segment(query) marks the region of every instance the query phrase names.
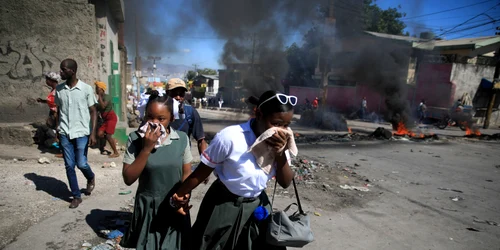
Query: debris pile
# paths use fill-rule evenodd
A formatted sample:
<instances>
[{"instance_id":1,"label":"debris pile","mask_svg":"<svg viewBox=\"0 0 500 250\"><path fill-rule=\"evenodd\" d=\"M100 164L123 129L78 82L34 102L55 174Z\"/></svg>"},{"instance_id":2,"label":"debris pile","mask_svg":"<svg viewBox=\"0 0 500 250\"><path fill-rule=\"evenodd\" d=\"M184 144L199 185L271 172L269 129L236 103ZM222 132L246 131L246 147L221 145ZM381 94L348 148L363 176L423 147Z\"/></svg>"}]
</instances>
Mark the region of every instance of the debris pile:
<instances>
[{"instance_id":1,"label":"debris pile","mask_svg":"<svg viewBox=\"0 0 500 250\"><path fill-rule=\"evenodd\" d=\"M107 239L106 242L94 246L88 242L84 242L81 249L92 250L125 250L126 248L121 247L119 244L123 236L128 228L130 224L131 214L130 212L117 212L115 215L106 217L100 221L100 224L97 229L100 237Z\"/></svg>"},{"instance_id":2,"label":"debris pile","mask_svg":"<svg viewBox=\"0 0 500 250\"><path fill-rule=\"evenodd\" d=\"M467 134L463 137L467 138L483 140L488 140L486 141L495 140L500 140L500 133L490 135L486 134L470 133L472 134Z\"/></svg>"},{"instance_id":3,"label":"debris pile","mask_svg":"<svg viewBox=\"0 0 500 250\"><path fill-rule=\"evenodd\" d=\"M379 139L373 137L359 134L355 133L348 133L346 134L332 134L318 135L306 136L300 135L299 137L295 137L296 144L297 143L315 143L332 141L339 142L360 141Z\"/></svg>"},{"instance_id":4,"label":"debris pile","mask_svg":"<svg viewBox=\"0 0 500 250\"><path fill-rule=\"evenodd\" d=\"M299 124L306 126L329 130L340 131L347 131L348 129L347 122L344 116L340 114L332 112L321 110L307 110L302 113L299 122Z\"/></svg>"},{"instance_id":5,"label":"debris pile","mask_svg":"<svg viewBox=\"0 0 500 250\"><path fill-rule=\"evenodd\" d=\"M299 182L310 182L315 178L315 174L313 174L319 170L319 169L324 167L324 165L320 163L312 161L310 161L304 158L300 157L296 157L296 158L292 160L292 164L291 166L292 170L296 173L295 179Z\"/></svg>"},{"instance_id":6,"label":"debris pile","mask_svg":"<svg viewBox=\"0 0 500 250\"><path fill-rule=\"evenodd\" d=\"M337 134L309 135L306 136L302 135L295 135L295 139L296 143L308 143L331 142L329 141L338 142L367 141L380 140L393 140L424 141L439 140L439 136L435 134L423 135L425 134L420 134L420 136L412 136L407 134L397 135L399 134L394 134L389 130L382 127L378 127L372 134L366 135L355 133Z\"/></svg>"}]
</instances>

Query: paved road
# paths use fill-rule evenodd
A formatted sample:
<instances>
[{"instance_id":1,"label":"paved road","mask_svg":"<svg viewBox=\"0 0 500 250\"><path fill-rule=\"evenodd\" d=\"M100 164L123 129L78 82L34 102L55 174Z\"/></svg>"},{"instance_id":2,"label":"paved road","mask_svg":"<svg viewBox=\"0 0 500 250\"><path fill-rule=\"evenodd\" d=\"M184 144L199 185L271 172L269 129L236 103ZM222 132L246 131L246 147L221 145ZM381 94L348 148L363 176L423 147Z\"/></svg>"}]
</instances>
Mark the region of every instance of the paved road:
<instances>
[{"instance_id":1,"label":"paved road","mask_svg":"<svg viewBox=\"0 0 500 250\"><path fill-rule=\"evenodd\" d=\"M366 176L377 186L380 198L370 202L362 209L347 209L336 212L324 211L322 218L314 218L312 227L316 229L318 241L313 243L310 249L469 249L500 249L500 227L472 222L476 216L480 220L490 220L500 223L500 201L499 197L500 187L500 167L494 166L500 164L499 143L447 143L439 144L391 142L371 143L352 142L340 144L301 145L299 153L328 162L343 161L352 164L357 163L361 165L355 172ZM445 188L460 190L464 193L438 189ZM455 202L450 197L457 196L464 199ZM481 232L470 231L466 228L475 228Z\"/></svg>"}]
</instances>

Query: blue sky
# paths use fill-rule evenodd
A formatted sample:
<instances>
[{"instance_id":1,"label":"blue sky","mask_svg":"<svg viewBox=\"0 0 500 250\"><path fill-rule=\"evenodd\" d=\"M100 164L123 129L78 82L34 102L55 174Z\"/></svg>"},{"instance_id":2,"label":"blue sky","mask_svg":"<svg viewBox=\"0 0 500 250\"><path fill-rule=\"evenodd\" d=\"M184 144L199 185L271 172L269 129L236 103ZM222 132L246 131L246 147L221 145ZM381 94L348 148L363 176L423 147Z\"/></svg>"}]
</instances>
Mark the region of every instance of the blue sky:
<instances>
[{"instance_id":1,"label":"blue sky","mask_svg":"<svg viewBox=\"0 0 500 250\"><path fill-rule=\"evenodd\" d=\"M225 41L218 38L214 31L201 17L197 19L191 8L185 8L184 1L161 0L165 4L152 6L147 12L152 14L147 21L151 32L158 36L154 42L163 41L164 47L157 47L163 62L174 64L181 64L190 66L196 64L202 68L207 67L217 69L224 68L218 62ZM379 0L375 2L383 9L400 6L400 11L406 13L406 17L402 19L407 25L406 31L413 35L425 31L432 31L436 34L442 34L447 39L455 39L469 37L488 36L495 35L495 26L500 26L500 22L487 24L486 23L500 18L500 5L495 8L491 8L500 2L499 0ZM287 34L286 40L290 43L301 40L302 36L301 31L291 34ZM135 47L128 45L131 58L135 55L134 51ZM464 24L462 23L481 13L486 13ZM148 56L146 52L142 52L142 56ZM445 11L454 8L461 8L451 11ZM134 19L128 13L129 20ZM476 4L465 8L460 7ZM453 30L456 25L460 25ZM431 14L437 12L442 13Z\"/></svg>"},{"instance_id":2,"label":"blue sky","mask_svg":"<svg viewBox=\"0 0 500 250\"><path fill-rule=\"evenodd\" d=\"M443 36L447 39L455 39L468 37L489 36L495 35L495 27L500 26L500 22L488 24L486 23L500 18L500 5L495 7L500 1L496 0L492 0L488 1L484 0L408 0L404 1L400 0L378 0L377 3L381 8L385 9L393 7L401 6L401 12L406 12L406 17L401 19L408 25L406 30L412 34L428 30L432 31L436 34L447 33ZM481 13L485 13L456 28L451 30L454 27ZM454 10L444 12L441 11L449 10L454 8L461 8ZM476 5L464 8L459 7L471 5L476 4ZM436 12L443 12L441 13L426 15Z\"/></svg>"}]
</instances>

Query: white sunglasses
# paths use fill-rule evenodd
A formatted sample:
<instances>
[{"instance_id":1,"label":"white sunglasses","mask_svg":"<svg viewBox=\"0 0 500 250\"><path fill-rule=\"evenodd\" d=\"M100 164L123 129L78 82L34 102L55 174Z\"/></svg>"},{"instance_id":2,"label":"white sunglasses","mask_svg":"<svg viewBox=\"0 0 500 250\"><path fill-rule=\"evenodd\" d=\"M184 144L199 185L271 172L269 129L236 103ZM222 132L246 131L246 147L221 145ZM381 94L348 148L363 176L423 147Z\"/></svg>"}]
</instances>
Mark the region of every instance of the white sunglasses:
<instances>
[{"instance_id":1,"label":"white sunglasses","mask_svg":"<svg viewBox=\"0 0 500 250\"><path fill-rule=\"evenodd\" d=\"M289 103L290 105L295 106L297 103L297 99L299 99L295 96L290 96L283 94L281 94L279 93L267 99L260 104L257 108L260 108L265 103L275 98L277 98L281 104L285 104Z\"/></svg>"}]
</instances>

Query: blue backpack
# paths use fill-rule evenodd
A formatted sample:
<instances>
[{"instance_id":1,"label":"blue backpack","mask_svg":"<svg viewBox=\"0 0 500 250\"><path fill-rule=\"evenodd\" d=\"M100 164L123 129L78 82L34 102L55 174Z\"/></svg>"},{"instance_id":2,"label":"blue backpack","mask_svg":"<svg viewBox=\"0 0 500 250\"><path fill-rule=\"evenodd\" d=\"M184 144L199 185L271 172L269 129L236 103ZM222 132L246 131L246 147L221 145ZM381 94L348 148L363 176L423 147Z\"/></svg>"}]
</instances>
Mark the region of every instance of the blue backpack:
<instances>
[{"instance_id":1,"label":"blue backpack","mask_svg":"<svg viewBox=\"0 0 500 250\"><path fill-rule=\"evenodd\" d=\"M178 130L182 130L182 129L186 124L187 123L189 127L189 131L191 134L191 126L193 123L193 116L192 118L193 111L193 107L189 105L185 104L184 106L185 118L179 127Z\"/></svg>"}]
</instances>

